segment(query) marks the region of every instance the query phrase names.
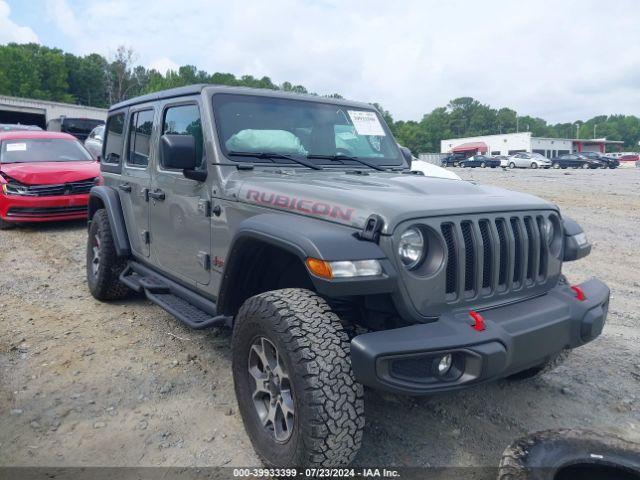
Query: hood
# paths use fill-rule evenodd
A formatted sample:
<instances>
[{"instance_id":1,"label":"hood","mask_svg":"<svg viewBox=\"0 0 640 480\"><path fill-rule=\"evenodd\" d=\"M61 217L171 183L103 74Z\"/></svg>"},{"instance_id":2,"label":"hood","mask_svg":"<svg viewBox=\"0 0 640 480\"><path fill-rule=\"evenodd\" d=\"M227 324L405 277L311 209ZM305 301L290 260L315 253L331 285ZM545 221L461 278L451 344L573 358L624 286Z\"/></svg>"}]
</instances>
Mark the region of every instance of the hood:
<instances>
[{"instance_id":1,"label":"hood","mask_svg":"<svg viewBox=\"0 0 640 480\"><path fill-rule=\"evenodd\" d=\"M371 214L380 215L384 221L383 234L391 234L398 224L406 220L437 216L488 212L557 209L553 204L534 196L491 186L485 186L462 180L436 178L417 175L378 172L365 175L359 175L328 171L314 172L293 169L280 173L261 170L234 172L233 181L228 185L237 185L233 192L241 202L250 203L361 228Z\"/></svg>"},{"instance_id":2,"label":"hood","mask_svg":"<svg viewBox=\"0 0 640 480\"><path fill-rule=\"evenodd\" d=\"M99 164L94 161L72 161L68 162L42 162L20 163L12 163L0 164L0 172L9 177L23 184L30 185L39 185L67 183L97 177L100 175L100 171Z\"/></svg>"}]
</instances>

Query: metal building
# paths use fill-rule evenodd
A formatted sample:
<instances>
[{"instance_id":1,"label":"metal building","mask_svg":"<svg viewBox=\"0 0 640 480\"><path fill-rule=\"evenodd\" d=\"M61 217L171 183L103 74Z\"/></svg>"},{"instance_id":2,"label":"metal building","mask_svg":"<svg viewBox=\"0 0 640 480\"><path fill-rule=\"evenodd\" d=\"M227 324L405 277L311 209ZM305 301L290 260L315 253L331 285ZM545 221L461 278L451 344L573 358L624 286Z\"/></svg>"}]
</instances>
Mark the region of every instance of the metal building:
<instances>
[{"instance_id":1,"label":"metal building","mask_svg":"<svg viewBox=\"0 0 640 480\"><path fill-rule=\"evenodd\" d=\"M480 153L491 155L511 155L519 152L540 153L548 158L567 153L590 151L604 153L607 145L612 145L619 149L624 145L624 141L612 141L605 138L597 139L574 139L533 137L531 132L479 136L441 140L441 153L463 153L469 156Z\"/></svg>"},{"instance_id":2,"label":"metal building","mask_svg":"<svg viewBox=\"0 0 640 480\"><path fill-rule=\"evenodd\" d=\"M99 120L106 121L107 113L106 109L56 102L42 100L5 96L0 95L0 123L35 125L45 129L49 121L63 117Z\"/></svg>"}]
</instances>

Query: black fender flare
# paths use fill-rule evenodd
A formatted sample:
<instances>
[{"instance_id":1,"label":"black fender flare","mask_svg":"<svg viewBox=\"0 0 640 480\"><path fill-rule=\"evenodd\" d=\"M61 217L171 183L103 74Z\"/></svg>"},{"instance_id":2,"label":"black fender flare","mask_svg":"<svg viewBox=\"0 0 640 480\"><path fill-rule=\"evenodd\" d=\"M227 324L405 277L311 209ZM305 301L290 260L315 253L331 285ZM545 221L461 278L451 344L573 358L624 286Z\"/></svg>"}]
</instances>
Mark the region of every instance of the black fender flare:
<instances>
[{"instance_id":1,"label":"black fender flare","mask_svg":"<svg viewBox=\"0 0 640 480\"><path fill-rule=\"evenodd\" d=\"M88 211L89 226L93 216L98 209L103 208L107 211L110 226L114 239L117 256L126 257L131 256L131 249L121 204L118 192L113 188L105 186L96 186L91 189L89 198Z\"/></svg>"},{"instance_id":2,"label":"black fender flare","mask_svg":"<svg viewBox=\"0 0 640 480\"><path fill-rule=\"evenodd\" d=\"M537 432L517 440L504 451L499 467L498 480L548 480L570 478L602 478L619 479L640 478L640 444L609 434L585 430L560 429Z\"/></svg>"},{"instance_id":3,"label":"black fender flare","mask_svg":"<svg viewBox=\"0 0 640 480\"><path fill-rule=\"evenodd\" d=\"M225 310L227 300L238 276L244 274L239 267L244 249L254 241L259 241L284 250L299 258L303 264L310 257L329 261L377 259L381 262L384 274L378 277L345 278L329 280L308 273L316 291L322 295L330 296L360 295L393 292L396 288L397 275L392 264L378 244L357 238L355 228L319 220L288 214L265 213L251 217L241 222L233 237L226 261L218 297L218 305L221 311Z\"/></svg>"}]
</instances>

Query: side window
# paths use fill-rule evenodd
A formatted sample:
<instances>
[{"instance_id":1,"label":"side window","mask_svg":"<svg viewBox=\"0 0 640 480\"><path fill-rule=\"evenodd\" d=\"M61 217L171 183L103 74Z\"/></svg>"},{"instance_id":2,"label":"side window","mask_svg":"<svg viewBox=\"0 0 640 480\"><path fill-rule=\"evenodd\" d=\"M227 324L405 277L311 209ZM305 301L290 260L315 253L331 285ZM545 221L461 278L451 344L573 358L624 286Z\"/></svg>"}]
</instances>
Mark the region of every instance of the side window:
<instances>
[{"instance_id":1,"label":"side window","mask_svg":"<svg viewBox=\"0 0 640 480\"><path fill-rule=\"evenodd\" d=\"M127 163L131 165L146 167L149 161L150 141L153 123L153 110L143 110L132 114L130 118L128 145Z\"/></svg>"},{"instance_id":2,"label":"side window","mask_svg":"<svg viewBox=\"0 0 640 480\"><path fill-rule=\"evenodd\" d=\"M119 113L108 117L104 143L104 153L102 161L103 163L119 165L123 149L124 139L123 135L124 127L124 113Z\"/></svg>"},{"instance_id":3,"label":"side window","mask_svg":"<svg viewBox=\"0 0 640 480\"><path fill-rule=\"evenodd\" d=\"M191 135L194 137L196 149L196 157L199 161L197 169L203 169L203 135L200 114L198 106L192 104L190 105L184 105L169 107L165 110L163 122L163 129L162 134L186 135Z\"/></svg>"}]
</instances>

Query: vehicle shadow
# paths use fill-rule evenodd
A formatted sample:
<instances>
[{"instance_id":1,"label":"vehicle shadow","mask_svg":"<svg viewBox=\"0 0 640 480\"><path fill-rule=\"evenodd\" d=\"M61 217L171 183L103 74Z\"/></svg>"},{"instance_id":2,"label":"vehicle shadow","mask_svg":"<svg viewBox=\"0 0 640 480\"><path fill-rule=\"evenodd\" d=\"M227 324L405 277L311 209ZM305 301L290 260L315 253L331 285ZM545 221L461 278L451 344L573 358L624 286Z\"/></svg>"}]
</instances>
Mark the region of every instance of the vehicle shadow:
<instances>
[{"instance_id":1,"label":"vehicle shadow","mask_svg":"<svg viewBox=\"0 0 640 480\"><path fill-rule=\"evenodd\" d=\"M18 223L14 224L12 228L5 232L33 233L54 232L76 231L87 228L87 220L83 219L78 220L73 220L49 222L40 222Z\"/></svg>"}]
</instances>

